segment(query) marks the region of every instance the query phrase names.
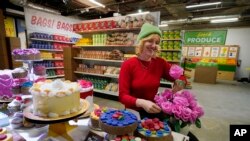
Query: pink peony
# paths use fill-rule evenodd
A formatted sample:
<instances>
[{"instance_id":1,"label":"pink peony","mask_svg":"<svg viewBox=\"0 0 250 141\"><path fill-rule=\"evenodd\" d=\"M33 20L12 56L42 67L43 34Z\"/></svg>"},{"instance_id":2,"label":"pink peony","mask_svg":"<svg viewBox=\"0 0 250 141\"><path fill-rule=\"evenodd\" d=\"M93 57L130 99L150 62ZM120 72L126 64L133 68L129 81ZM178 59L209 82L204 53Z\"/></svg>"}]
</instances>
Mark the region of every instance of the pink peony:
<instances>
[{"instance_id":1,"label":"pink peony","mask_svg":"<svg viewBox=\"0 0 250 141\"><path fill-rule=\"evenodd\" d=\"M189 106L188 100L186 98L178 96L175 96L173 99L173 103L177 105L184 106Z\"/></svg>"},{"instance_id":2,"label":"pink peony","mask_svg":"<svg viewBox=\"0 0 250 141\"><path fill-rule=\"evenodd\" d=\"M161 103L160 107L162 107L163 112L168 114L171 115L172 114L173 104L171 102L167 101L163 103Z\"/></svg>"},{"instance_id":3,"label":"pink peony","mask_svg":"<svg viewBox=\"0 0 250 141\"><path fill-rule=\"evenodd\" d=\"M173 94L171 90L172 89L167 89L160 94L155 96L156 105L157 104L161 107L162 111L168 115L168 117L176 119L177 121L179 120L183 122L188 124L195 123L195 121L203 115L204 115L204 111L203 111L202 107L198 106L197 100L193 94L189 91L184 90L184 91Z\"/></svg>"},{"instance_id":4,"label":"pink peony","mask_svg":"<svg viewBox=\"0 0 250 141\"><path fill-rule=\"evenodd\" d=\"M162 96L156 95L154 99L159 106L163 103L164 103L164 98Z\"/></svg>"},{"instance_id":5,"label":"pink peony","mask_svg":"<svg viewBox=\"0 0 250 141\"><path fill-rule=\"evenodd\" d=\"M181 66L176 65L172 65L170 69L170 70L169 74L172 78L177 79L183 74L183 68L179 67Z\"/></svg>"}]
</instances>

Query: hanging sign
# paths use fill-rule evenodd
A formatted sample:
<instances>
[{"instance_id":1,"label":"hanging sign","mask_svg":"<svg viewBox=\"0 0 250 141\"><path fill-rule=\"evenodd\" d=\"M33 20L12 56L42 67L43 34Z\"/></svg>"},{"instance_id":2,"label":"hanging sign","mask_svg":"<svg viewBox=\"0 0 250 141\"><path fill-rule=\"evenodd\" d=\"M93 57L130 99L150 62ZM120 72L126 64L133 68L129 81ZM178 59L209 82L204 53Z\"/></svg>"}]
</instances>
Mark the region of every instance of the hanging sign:
<instances>
[{"instance_id":1,"label":"hanging sign","mask_svg":"<svg viewBox=\"0 0 250 141\"><path fill-rule=\"evenodd\" d=\"M187 45L225 45L227 30L212 30L210 31L186 31L184 34L184 44Z\"/></svg>"},{"instance_id":2,"label":"hanging sign","mask_svg":"<svg viewBox=\"0 0 250 141\"><path fill-rule=\"evenodd\" d=\"M15 22L14 18L8 17L7 16L4 20L5 29L6 33L6 37L16 37L16 33Z\"/></svg>"},{"instance_id":3,"label":"hanging sign","mask_svg":"<svg viewBox=\"0 0 250 141\"><path fill-rule=\"evenodd\" d=\"M72 17L71 18L62 16L57 14L53 14L37 10L35 10L31 8L24 8L25 18L26 25L28 32L38 32L52 34L56 34L68 36L73 37L80 37L82 36L73 32L73 24L79 22L80 22L80 20Z\"/></svg>"}]
</instances>

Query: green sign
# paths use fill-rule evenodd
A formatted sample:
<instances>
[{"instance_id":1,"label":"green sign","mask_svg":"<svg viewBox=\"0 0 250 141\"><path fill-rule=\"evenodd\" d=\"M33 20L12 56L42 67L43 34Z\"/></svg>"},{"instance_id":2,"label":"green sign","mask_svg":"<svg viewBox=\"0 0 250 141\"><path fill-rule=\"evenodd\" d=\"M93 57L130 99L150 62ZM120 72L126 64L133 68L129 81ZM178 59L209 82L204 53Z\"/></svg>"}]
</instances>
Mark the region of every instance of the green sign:
<instances>
[{"instance_id":1,"label":"green sign","mask_svg":"<svg viewBox=\"0 0 250 141\"><path fill-rule=\"evenodd\" d=\"M187 45L225 45L227 30L215 30L213 31L186 31L184 34L184 44Z\"/></svg>"}]
</instances>

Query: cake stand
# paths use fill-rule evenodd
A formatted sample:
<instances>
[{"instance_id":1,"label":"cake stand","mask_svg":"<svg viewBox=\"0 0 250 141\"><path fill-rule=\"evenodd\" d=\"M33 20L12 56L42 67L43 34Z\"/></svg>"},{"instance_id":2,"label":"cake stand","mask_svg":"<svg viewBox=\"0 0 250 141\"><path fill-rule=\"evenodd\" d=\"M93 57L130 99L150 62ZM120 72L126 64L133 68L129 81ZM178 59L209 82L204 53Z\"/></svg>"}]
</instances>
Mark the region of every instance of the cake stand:
<instances>
[{"instance_id":1,"label":"cake stand","mask_svg":"<svg viewBox=\"0 0 250 141\"><path fill-rule=\"evenodd\" d=\"M55 118L50 118L40 117L32 114L32 105L24 109L24 118L28 121L33 123L44 124L49 124L48 135L48 136L55 137L61 136L65 138L65 139L69 141L73 141L72 137L68 134L68 130L69 131L77 127L78 126L73 125L69 125L69 120L73 120L80 116L88 110L89 106L89 104L87 100L81 99L82 107L82 109L75 113L68 115L62 116Z\"/></svg>"},{"instance_id":2,"label":"cake stand","mask_svg":"<svg viewBox=\"0 0 250 141\"><path fill-rule=\"evenodd\" d=\"M39 61L44 61L40 59L41 60L16 60L14 61L21 62L22 62L28 65L28 74L29 80L33 82L34 80L33 67L33 63Z\"/></svg>"}]
</instances>

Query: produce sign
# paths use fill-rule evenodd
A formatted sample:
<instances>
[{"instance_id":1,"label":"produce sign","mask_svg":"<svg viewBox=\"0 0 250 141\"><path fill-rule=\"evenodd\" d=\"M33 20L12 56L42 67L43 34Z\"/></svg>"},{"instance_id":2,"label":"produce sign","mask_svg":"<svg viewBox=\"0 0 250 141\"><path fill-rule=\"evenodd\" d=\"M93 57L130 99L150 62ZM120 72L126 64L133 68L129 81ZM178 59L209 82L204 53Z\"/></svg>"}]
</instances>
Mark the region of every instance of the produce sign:
<instances>
[{"instance_id":1,"label":"produce sign","mask_svg":"<svg viewBox=\"0 0 250 141\"><path fill-rule=\"evenodd\" d=\"M227 30L215 30L213 31L186 31L184 35L184 44L187 45L225 45L226 36L227 32Z\"/></svg>"}]
</instances>

